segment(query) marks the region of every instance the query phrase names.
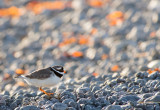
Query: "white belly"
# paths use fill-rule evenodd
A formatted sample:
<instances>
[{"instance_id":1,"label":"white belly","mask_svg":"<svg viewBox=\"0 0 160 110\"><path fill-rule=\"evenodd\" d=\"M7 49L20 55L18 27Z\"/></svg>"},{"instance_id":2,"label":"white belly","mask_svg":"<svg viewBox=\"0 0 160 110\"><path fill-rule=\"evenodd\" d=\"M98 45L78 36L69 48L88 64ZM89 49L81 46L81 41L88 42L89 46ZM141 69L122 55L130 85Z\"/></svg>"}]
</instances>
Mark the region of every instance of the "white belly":
<instances>
[{"instance_id":1,"label":"white belly","mask_svg":"<svg viewBox=\"0 0 160 110\"><path fill-rule=\"evenodd\" d=\"M59 83L57 82L60 82L61 79L54 75L50 75L52 76L46 79L30 79L26 77L24 77L24 80L30 85L32 85L38 87L50 87L55 85Z\"/></svg>"}]
</instances>

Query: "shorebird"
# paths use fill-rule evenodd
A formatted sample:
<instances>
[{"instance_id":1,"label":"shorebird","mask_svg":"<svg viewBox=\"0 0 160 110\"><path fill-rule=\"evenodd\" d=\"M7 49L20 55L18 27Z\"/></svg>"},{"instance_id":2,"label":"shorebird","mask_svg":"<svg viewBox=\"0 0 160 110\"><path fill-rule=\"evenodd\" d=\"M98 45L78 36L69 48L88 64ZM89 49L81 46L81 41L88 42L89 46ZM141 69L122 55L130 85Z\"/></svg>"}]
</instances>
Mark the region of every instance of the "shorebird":
<instances>
[{"instance_id":1,"label":"shorebird","mask_svg":"<svg viewBox=\"0 0 160 110\"><path fill-rule=\"evenodd\" d=\"M30 85L35 86L40 88L38 89L47 95L50 96L51 94L55 94L53 93L48 93L41 88L44 87L51 87L59 83L65 72L62 66L54 66L46 68L38 70L37 70L29 74L23 75L18 75L14 77L16 78L20 77L22 78Z\"/></svg>"}]
</instances>

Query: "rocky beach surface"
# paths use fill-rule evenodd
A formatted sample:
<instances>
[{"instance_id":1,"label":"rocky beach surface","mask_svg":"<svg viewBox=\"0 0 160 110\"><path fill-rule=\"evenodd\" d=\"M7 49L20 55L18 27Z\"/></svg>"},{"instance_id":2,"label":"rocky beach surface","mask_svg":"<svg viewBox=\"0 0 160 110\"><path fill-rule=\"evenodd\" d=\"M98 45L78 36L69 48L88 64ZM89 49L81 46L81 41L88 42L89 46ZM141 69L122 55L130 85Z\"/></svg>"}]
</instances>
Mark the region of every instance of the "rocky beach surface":
<instances>
[{"instance_id":1,"label":"rocky beach surface","mask_svg":"<svg viewBox=\"0 0 160 110\"><path fill-rule=\"evenodd\" d=\"M46 1L41 0L37 1L23 0L19 1L11 0L0 0L0 83L0 110L160 110L160 0L70 0ZM50 97L40 91L36 87L30 86L22 79L15 79L12 77L16 74L27 74L41 68L49 67L55 65L62 65L67 72L60 83L50 88L42 88L46 91L55 93L52 97Z\"/></svg>"}]
</instances>

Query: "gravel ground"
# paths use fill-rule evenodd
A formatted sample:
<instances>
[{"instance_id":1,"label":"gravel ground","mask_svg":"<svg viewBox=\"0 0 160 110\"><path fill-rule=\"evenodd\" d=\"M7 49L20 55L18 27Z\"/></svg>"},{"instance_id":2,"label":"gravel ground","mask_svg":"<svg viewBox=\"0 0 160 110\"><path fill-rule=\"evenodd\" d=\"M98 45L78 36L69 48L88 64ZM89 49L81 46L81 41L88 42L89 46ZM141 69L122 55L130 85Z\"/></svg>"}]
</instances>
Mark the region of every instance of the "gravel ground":
<instances>
[{"instance_id":1,"label":"gravel ground","mask_svg":"<svg viewBox=\"0 0 160 110\"><path fill-rule=\"evenodd\" d=\"M10 0L0 0L0 82L0 110L160 110L160 58L160 0L66 0L65 5L58 3L54 6L56 9L49 7L45 7L46 4L39 4L43 1L36 2L32 2L28 0L22 0L17 2ZM49 97L41 92L35 87L28 86L22 79L16 80L13 77L14 74L26 74L38 69L48 67L55 65L62 65L68 73L63 77L62 82L51 88L44 88L46 91L55 93L53 97Z\"/></svg>"}]
</instances>

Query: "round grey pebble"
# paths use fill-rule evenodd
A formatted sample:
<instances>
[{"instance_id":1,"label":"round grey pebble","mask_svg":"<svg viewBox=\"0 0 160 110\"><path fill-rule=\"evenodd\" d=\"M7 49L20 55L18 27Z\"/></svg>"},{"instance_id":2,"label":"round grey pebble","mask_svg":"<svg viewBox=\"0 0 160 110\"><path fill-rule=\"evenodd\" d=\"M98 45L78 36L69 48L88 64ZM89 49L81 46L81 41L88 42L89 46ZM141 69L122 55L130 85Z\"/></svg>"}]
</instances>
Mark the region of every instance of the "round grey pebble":
<instances>
[{"instance_id":1,"label":"round grey pebble","mask_svg":"<svg viewBox=\"0 0 160 110\"><path fill-rule=\"evenodd\" d=\"M92 104L91 100L90 99L82 98L78 100L77 103L82 104Z\"/></svg>"},{"instance_id":2,"label":"round grey pebble","mask_svg":"<svg viewBox=\"0 0 160 110\"><path fill-rule=\"evenodd\" d=\"M53 104L59 102L59 100L54 98L51 99L51 100Z\"/></svg>"},{"instance_id":3,"label":"round grey pebble","mask_svg":"<svg viewBox=\"0 0 160 110\"><path fill-rule=\"evenodd\" d=\"M109 96L108 99L112 105L117 99L117 97L115 96Z\"/></svg>"},{"instance_id":4,"label":"round grey pebble","mask_svg":"<svg viewBox=\"0 0 160 110\"><path fill-rule=\"evenodd\" d=\"M113 80L110 82L109 81L109 86L112 87L116 85L117 83L117 81Z\"/></svg>"},{"instance_id":5,"label":"round grey pebble","mask_svg":"<svg viewBox=\"0 0 160 110\"><path fill-rule=\"evenodd\" d=\"M66 91L63 91L60 95L62 101L66 99L70 98L74 100L76 100L76 96L71 92L64 90Z\"/></svg>"},{"instance_id":6,"label":"round grey pebble","mask_svg":"<svg viewBox=\"0 0 160 110\"><path fill-rule=\"evenodd\" d=\"M6 95L10 95L9 91L4 91L3 94Z\"/></svg>"},{"instance_id":7,"label":"round grey pebble","mask_svg":"<svg viewBox=\"0 0 160 110\"><path fill-rule=\"evenodd\" d=\"M136 79L136 81L135 82L139 84L141 87L145 85L146 81L147 80L141 79Z\"/></svg>"},{"instance_id":8,"label":"round grey pebble","mask_svg":"<svg viewBox=\"0 0 160 110\"><path fill-rule=\"evenodd\" d=\"M26 106L23 107L23 106L19 109L22 110L41 110L39 108L35 106L28 105Z\"/></svg>"},{"instance_id":9,"label":"round grey pebble","mask_svg":"<svg viewBox=\"0 0 160 110\"><path fill-rule=\"evenodd\" d=\"M160 77L160 73L157 71L153 72L153 73L148 75L148 78L151 79L156 79L159 75Z\"/></svg>"},{"instance_id":10,"label":"round grey pebble","mask_svg":"<svg viewBox=\"0 0 160 110\"><path fill-rule=\"evenodd\" d=\"M15 109L17 106L17 101L15 101L11 103L10 106L11 109Z\"/></svg>"},{"instance_id":11,"label":"round grey pebble","mask_svg":"<svg viewBox=\"0 0 160 110\"><path fill-rule=\"evenodd\" d=\"M8 107L4 105L1 105L0 108L0 110L8 110Z\"/></svg>"},{"instance_id":12,"label":"round grey pebble","mask_svg":"<svg viewBox=\"0 0 160 110\"><path fill-rule=\"evenodd\" d=\"M77 89L76 92L77 93L85 93L91 90L90 89L89 87L81 87Z\"/></svg>"},{"instance_id":13,"label":"round grey pebble","mask_svg":"<svg viewBox=\"0 0 160 110\"><path fill-rule=\"evenodd\" d=\"M20 110L20 107L17 107L13 110Z\"/></svg>"},{"instance_id":14,"label":"round grey pebble","mask_svg":"<svg viewBox=\"0 0 160 110\"><path fill-rule=\"evenodd\" d=\"M111 105L107 106L105 110L122 110L121 106L119 105Z\"/></svg>"},{"instance_id":15,"label":"round grey pebble","mask_svg":"<svg viewBox=\"0 0 160 110\"><path fill-rule=\"evenodd\" d=\"M76 110L76 109L72 107L69 107L65 110Z\"/></svg>"},{"instance_id":16,"label":"round grey pebble","mask_svg":"<svg viewBox=\"0 0 160 110\"><path fill-rule=\"evenodd\" d=\"M67 105L62 103L56 103L54 104L50 107L54 110L66 110L67 109Z\"/></svg>"},{"instance_id":17,"label":"round grey pebble","mask_svg":"<svg viewBox=\"0 0 160 110\"><path fill-rule=\"evenodd\" d=\"M137 77L143 79L143 78L147 78L148 77L148 73L146 72L138 72L134 75Z\"/></svg>"},{"instance_id":18,"label":"round grey pebble","mask_svg":"<svg viewBox=\"0 0 160 110\"><path fill-rule=\"evenodd\" d=\"M134 95L128 95L126 96L122 96L119 100L122 102L134 101L138 101L140 98L138 96Z\"/></svg>"},{"instance_id":19,"label":"round grey pebble","mask_svg":"<svg viewBox=\"0 0 160 110\"><path fill-rule=\"evenodd\" d=\"M93 110L95 108L91 105L85 105L84 110Z\"/></svg>"},{"instance_id":20,"label":"round grey pebble","mask_svg":"<svg viewBox=\"0 0 160 110\"><path fill-rule=\"evenodd\" d=\"M146 105L145 110L154 110L154 104L148 104L150 105Z\"/></svg>"},{"instance_id":21,"label":"round grey pebble","mask_svg":"<svg viewBox=\"0 0 160 110\"><path fill-rule=\"evenodd\" d=\"M67 106L77 108L77 105L79 105L75 102L69 102L69 105Z\"/></svg>"},{"instance_id":22,"label":"round grey pebble","mask_svg":"<svg viewBox=\"0 0 160 110\"><path fill-rule=\"evenodd\" d=\"M150 97L145 100L144 102L147 103L159 103L160 101L160 95L157 95Z\"/></svg>"},{"instance_id":23,"label":"round grey pebble","mask_svg":"<svg viewBox=\"0 0 160 110\"><path fill-rule=\"evenodd\" d=\"M90 91L92 92L96 92L94 91L100 90L100 87L98 86L93 86L92 90Z\"/></svg>"},{"instance_id":24,"label":"round grey pebble","mask_svg":"<svg viewBox=\"0 0 160 110\"><path fill-rule=\"evenodd\" d=\"M69 105L70 102L74 102L74 100L72 99L66 99L61 102L63 103Z\"/></svg>"},{"instance_id":25,"label":"round grey pebble","mask_svg":"<svg viewBox=\"0 0 160 110\"><path fill-rule=\"evenodd\" d=\"M0 105L6 105L6 103L5 99L1 94L0 96Z\"/></svg>"},{"instance_id":26,"label":"round grey pebble","mask_svg":"<svg viewBox=\"0 0 160 110\"><path fill-rule=\"evenodd\" d=\"M101 106L103 107L111 104L105 99L107 98L104 97L100 97L96 99L99 103L100 101Z\"/></svg>"},{"instance_id":27,"label":"round grey pebble","mask_svg":"<svg viewBox=\"0 0 160 110\"><path fill-rule=\"evenodd\" d=\"M38 104L39 107L43 106L46 102L43 100L41 101L39 101Z\"/></svg>"}]
</instances>

